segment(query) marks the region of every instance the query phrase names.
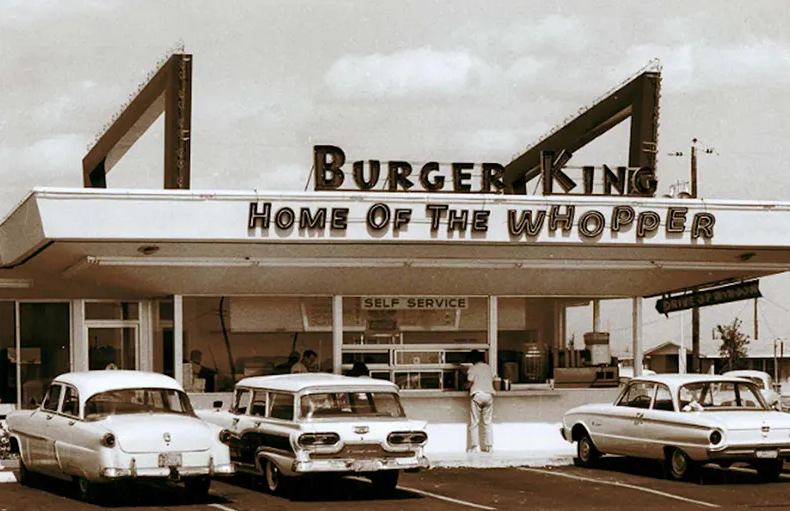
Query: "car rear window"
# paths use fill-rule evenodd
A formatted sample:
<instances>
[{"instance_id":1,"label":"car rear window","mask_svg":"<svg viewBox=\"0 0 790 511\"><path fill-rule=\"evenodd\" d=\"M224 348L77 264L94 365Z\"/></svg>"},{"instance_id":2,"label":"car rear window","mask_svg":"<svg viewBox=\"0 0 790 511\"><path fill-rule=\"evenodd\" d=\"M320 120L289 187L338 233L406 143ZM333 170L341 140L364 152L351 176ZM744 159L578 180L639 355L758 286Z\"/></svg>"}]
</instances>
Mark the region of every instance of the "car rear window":
<instances>
[{"instance_id":1,"label":"car rear window","mask_svg":"<svg viewBox=\"0 0 790 511\"><path fill-rule=\"evenodd\" d=\"M356 417L364 416L369 417L383 417L396 418L405 417L405 413L401 405L398 394L391 392L371 392L362 391L358 392L319 392L302 396L300 403L300 410L302 418L323 418Z\"/></svg>"},{"instance_id":2,"label":"car rear window","mask_svg":"<svg viewBox=\"0 0 790 511\"><path fill-rule=\"evenodd\" d=\"M168 413L195 416L189 400L185 393L172 389L125 389L103 392L92 396L85 402L85 420L97 420L107 416L146 413Z\"/></svg>"},{"instance_id":3,"label":"car rear window","mask_svg":"<svg viewBox=\"0 0 790 511\"><path fill-rule=\"evenodd\" d=\"M756 386L752 383L740 382L717 382L705 382L691 383L684 385L680 388L678 397L681 410L688 406L699 407L703 410L719 410L723 409L762 410L767 409Z\"/></svg>"}]
</instances>

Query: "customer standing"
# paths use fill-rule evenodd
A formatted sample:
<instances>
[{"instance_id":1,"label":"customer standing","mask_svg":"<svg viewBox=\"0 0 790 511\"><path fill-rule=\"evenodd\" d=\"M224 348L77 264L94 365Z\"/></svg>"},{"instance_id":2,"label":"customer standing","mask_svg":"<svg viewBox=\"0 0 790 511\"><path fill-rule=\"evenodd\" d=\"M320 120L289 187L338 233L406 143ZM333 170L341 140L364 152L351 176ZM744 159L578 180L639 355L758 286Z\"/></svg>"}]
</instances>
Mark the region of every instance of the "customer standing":
<instances>
[{"instance_id":1,"label":"customer standing","mask_svg":"<svg viewBox=\"0 0 790 511\"><path fill-rule=\"evenodd\" d=\"M469 387L471 399L470 408L470 422L469 426L470 438L470 452L480 452L480 442L479 433L481 418L483 427L482 443L484 451L488 452L492 451L493 441L492 425L493 417L493 395L494 391L493 382L494 377L492 369L485 361L485 355L476 349L470 353L469 361L473 364L467 372L467 380Z\"/></svg>"}]
</instances>

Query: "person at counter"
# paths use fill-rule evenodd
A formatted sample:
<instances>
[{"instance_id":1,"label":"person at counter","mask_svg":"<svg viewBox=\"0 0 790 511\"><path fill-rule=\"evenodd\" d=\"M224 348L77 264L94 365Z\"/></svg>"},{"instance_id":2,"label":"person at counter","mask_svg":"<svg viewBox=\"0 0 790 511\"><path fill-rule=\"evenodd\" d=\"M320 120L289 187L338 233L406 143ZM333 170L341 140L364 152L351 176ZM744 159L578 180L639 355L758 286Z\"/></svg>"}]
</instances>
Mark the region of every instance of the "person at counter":
<instances>
[{"instance_id":1,"label":"person at counter","mask_svg":"<svg viewBox=\"0 0 790 511\"><path fill-rule=\"evenodd\" d=\"M217 371L202 365L202 357L203 355L201 351L196 349L191 351L189 359L192 369L194 379L205 379L205 392L214 392L215 388L215 383L214 381Z\"/></svg>"},{"instance_id":2,"label":"person at counter","mask_svg":"<svg viewBox=\"0 0 790 511\"><path fill-rule=\"evenodd\" d=\"M470 445L469 452L480 452L480 424L482 419L483 433L482 438L483 450L491 453L493 445L493 395L494 391L493 382L494 377L492 369L485 361L485 355L476 349L470 353L469 360L473 365L468 369L466 376L467 385L469 388L471 400L470 405L470 422L469 426L470 438Z\"/></svg>"},{"instance_id":3,"label":"person at counter","mask_svg":"<svg viewBox=\"0 0 790 511\"><path fill-rule=\"evenodd\" d=\"M303 355L301 360L292 366L291 373L306 373L315 371L314 366L318 356L316 352L312 350L306 350Z\"/></svg>"}]
</instances>

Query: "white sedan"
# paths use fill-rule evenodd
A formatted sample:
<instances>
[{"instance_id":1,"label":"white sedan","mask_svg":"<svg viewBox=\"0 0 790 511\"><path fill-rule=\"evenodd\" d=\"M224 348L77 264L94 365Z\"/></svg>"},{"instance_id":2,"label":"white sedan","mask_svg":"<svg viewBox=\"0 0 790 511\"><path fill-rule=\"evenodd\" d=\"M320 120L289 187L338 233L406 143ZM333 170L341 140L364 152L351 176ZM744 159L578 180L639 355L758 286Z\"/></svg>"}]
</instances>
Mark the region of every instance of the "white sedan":
<instances>
[{"instance_id":1,"label":"white sedan","mask_svg":"<svg viewBox=\"0 0 790 511\"><path fill-rule=\"evenodd\" d=\"M75 482L80 498L91 501L103 483L125 480L150 479L182 481L191 494L207 494L213 476L234 473L228 446L221 441L228 439L228 433L199 419L195 414L188 398L179 384L170 377L161 374L133 371L106 370L64 374L54 379L39 408L14 411L7 416L13 451L20 453L20 481L24 484L37 473Z\"/></svg>"},{"instance_id":2,"label":"white sedan","mask_svg":"<svg viewBox=\"0 0 790 511\"><path fill-rule=\"evenodd\" d=\"M712 375L688 374L663 374L646 377L638 377L630 380L613 404L587 404L572 409L564 414L561 434L566 441L577 442L577 456L574 460L578 466L593 466L604 453L662 460L668 477L678 480L691 478L700 465L711 462L727 468L736 463L746 463L754 467L763 480L776 480L781 473L784 459L790 458L790 415L769 408L754 382L740 378Z\"/></svg>"},{"instance_id":3,"label":"white sedan","mask_svg":"<svg viewBox=\"0 0 790 511\"><path fill-rule=\"evenodd\" d=\"M398 387L391 382L364 377L350 377L323 373L297 374L245 378L237 382L231 409L198 411L202 418L232 431L231 454L238 470L263 477L269 492L281 493L303 476L356 474L369 478L378 491L386 492L395 489L400 470L415 470L429 466L422 450L427 441L426 422L407 418L399 398Z\"/></svg>"},{"instance_id":4,"label":"white sedan","mask_svg":"<svg viewBox=\"0 0 790 511\"><path fill-rule=\"evenodd\" d=\"M768 405L781 410L781 396L774 388L773 378L767 372L754 370L733 370L722 373L725 376L744 378L752 381L757 385L765 400Z\"/></svg>"}]
</instances>

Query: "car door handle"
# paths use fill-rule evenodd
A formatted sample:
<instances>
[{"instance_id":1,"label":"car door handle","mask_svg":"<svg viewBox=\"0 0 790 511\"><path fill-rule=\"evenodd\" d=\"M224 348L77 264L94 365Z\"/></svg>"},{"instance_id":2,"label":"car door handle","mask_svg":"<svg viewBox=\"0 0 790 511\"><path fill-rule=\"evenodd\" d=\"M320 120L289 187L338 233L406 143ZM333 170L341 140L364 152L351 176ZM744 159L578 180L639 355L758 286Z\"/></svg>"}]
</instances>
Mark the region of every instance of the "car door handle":
<instances>
[{"instance_id":1,"label":"car door handle","mask_svg":"<svg viewBox=\"0 0 790 511\"><path fill-rule=\"evenodd\" d=\"M47 415L46 418L46 420L51 420L53 417L53 415Z\"/></svg>"},{"instance_id":2,"label":"car door handle","mask_svg":"<svg viewBox=\"0 0 790 511\"><path fill-rule=\"evenodd\" d=\"M68 423L69 426L73 426L75 423L75 421L74 420L70 420Z\"/></svg>"},{"instance_id":3,"label":"car door handle","mask_svg":"<svg viewBox=\"0 0 790 511\"><path fill-rule=\"evenodd\" d=\"M232 425L235 426L238 424L239 420L238 418L234 418L232 421Z\"/></svg>"}]
</instances>

